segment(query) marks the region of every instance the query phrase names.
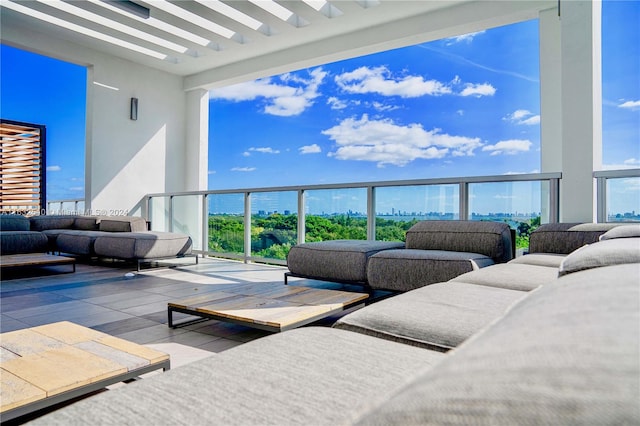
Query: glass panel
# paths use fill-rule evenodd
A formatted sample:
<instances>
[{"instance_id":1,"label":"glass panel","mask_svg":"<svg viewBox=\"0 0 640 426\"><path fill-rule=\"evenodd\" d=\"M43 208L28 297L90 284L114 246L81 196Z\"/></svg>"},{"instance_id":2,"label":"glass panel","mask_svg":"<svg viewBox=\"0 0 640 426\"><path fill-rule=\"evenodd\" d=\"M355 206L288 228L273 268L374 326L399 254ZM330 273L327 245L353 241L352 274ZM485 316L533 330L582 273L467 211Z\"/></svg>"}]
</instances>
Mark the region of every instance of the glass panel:
<instances>
[{"instance_id":1,"label":"glass panel","mask_svg":"<svg viewBox=\"0 0 640 426\"><path fill-rule=\"evenodd\" d=\"M189 235L192 238L194 250L203 250L201 224L203 223L202 216L202 195L184 195L182 196L174 196L173 201L172 231Z\"/></svg>"},{"instance_id":2,"label":"glass panel","mask_svg":"<svg viewBox=\"0 0 640 426\"><path fill-rule=\"evenodd\" d=\"M640 221L640 177L632 177L628 178L607 179L607 222L631 222Z\"/></svg>"},{"instance_id":3,"label":"glass panel","mask_svg":"<svg viewBox=\"0 0 640 426\"><path fill-rule=\"evenodd\" d=\"M251 246L251 256L285 260L291 246L297 242L297 192L287 191L289 192L263 192L251 194Z\"/></svg>"},{"instance_id":4,"label":"glass panel","mask_svg":"<svg viewBox=\"0 0 640 426\"><path fill-rule=\"evenodd\" d=\"M459 185L455 184L442 185L389 187L376 188L375 200L376 222L376 240L391 241L405 241L406 231L417 222L423 220L454 220L459 219Z\"/></svg>"},{"instance_id":5,"label":"glass panel","mask_svg":"<svg viewBox=\"0 0 640 426\"><path fill-rule=\"evenodd\" d=\"M347 188L343 189L311 190L305 192L305 228L306 232L305 237L306 242L346 239L367 240L367 188Z\"/></svg>"},{"instance_id":6,"label":"glass panel","mask_svg":"<svg viewBox=\"0 0 640 426\"><path fill-rule=\"evenodd\" d=\"M548 222L549 202L549 186L547 181L525 181L521 182L477 183L469 184L469 211L471 220L498 221L508 223L510 227L516 231L516 248L519 254L529 246L529 233L539 226L541 222ZM546 217L542 217L543 210Z\"/></svg>"},{"instance_id":7,"label":"glass panel","mask_svg":"<svg viewBox=\"0 0 640 426\"><path fill-rule=\"evenodd\" d=\"M165 232L169 232L169 213L170 197L152 197L150 201L149 215L149 219L151 223L151 230L156 231Z\"/></svg>"},{"instance_id":8,"label":"glass panel","mask_svg":"<svg viewBox=\"0 0 640 426\"><path fill-rule=\"evenodd\" d=\"M207 197L208 207L208 250L212 252L221 253L230 253L238 255L244 255L244 194L240 193L238 194L212 194Z\"/></svg>"}]
</instances>

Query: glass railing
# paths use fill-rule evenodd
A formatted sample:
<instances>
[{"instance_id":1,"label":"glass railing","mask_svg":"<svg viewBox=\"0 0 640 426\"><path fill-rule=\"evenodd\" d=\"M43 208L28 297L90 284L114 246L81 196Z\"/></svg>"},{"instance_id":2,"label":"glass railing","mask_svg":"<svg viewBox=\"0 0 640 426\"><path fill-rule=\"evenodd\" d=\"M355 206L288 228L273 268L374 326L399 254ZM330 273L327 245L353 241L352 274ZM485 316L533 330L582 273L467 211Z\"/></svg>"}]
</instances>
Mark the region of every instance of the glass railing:
<instances>
[{"instance_id":1,"label":"glass railing","mask_svg":"<svg viewBox=\"0 0 640 426\"><path fill-rule=\"evenodd\" d=\"M150 221L152 230L182 232L192 236L195 251L200 254L250 261L286 264L286 255L293 245L309 241L348 239L404 241L406 230L419 220L490 220L507 222L517 233L521 247L528 245L528 233L541 223L558 222L558 193L560 173L532 174L336 184L201 191L174 193L150 194L146 196L146 217Z\"/></svg>"},{"instance_id":2,"label":"glass railing","mask_svg":"<svg viewBox=\"0 0 640 426\"><path fill-rule=\"evenodd\" d=\"M285 264L286 253L291 246L302 242L338 239L356 239L403 241L407 229L419 220L490 220L507 222L516 232L518 247L527 247L529 233L540 223L557 222L559 217L559 188L561 173L531 174L320 185L222 190L154 194L147 195L141 204L142 208L133 213L148 218L153 230L181 232L192 236L196 253L241 260ZM597 222L640 222L640 169L593 172L597 190ZM81 199L52 200L47 203L47 214L98 214L85 211L85 202Z\"/></svg>"},{"instance_id":3,"label":"glass railing","mask_svg":"<svg viewBox=\"0 0 640 426\"><path fill-rule=\"evenodd\" d=\"M596 204L597 218L597 222L636 222L640 221L640 169L629 169L625 170L619 170L597 171L593 173L597 186L597 200Z\"/></svg>"}]
</instances>

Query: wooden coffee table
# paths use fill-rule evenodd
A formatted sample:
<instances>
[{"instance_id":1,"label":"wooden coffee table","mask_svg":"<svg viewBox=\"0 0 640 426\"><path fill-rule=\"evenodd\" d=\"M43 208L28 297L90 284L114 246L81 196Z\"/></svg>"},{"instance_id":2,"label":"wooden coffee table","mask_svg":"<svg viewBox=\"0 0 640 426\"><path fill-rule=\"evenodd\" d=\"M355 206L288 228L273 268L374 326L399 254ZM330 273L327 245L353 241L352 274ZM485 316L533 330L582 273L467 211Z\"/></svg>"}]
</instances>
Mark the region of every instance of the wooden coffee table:
<instances>
[{"instance_id":1,"label":"wooden coffee table","mask_svg":"<svg viewBox=\"0 0 640 426\"><path fill-rule=\"evenodd\" d=\"M3 422L10 420L49 406L91 393L112 384L133 379L144 373L159 369L168 370L170 366L169 355L122 339L69 322L59 322L0 334L1 402L0 413Z\"/></svg>"},{"instance_id":2,"label":"wooden coffee table","mask_svg":"<svg viewBox=\"0 0 640 426\"><path fill-rule=\"evenodd\" d=\"M55 265L72 264L72 272L75 272L76 268L76 262L75 258L44 253L29 253L27 254L18 254L4 255L0 256L0 268L17 267L50 266Z\"/></svg>"},{"instance_id":3,"label":"wooden coffee table","mask_svg":"<svg viewBox=\"0 0 640 426\"><path fill-rule=\"evenodd\" d=\"M173 328L207 319L214 319L243 325L274 332L278 332L302 326L337 313L354 306L361 304L368 298L369 294L284 285L255 284L235 290L214 291L185 300L168 303L168 325ZM185 321L179 324L173 323L173 312L179 312L201 317L200 319Z\"/></svg>"}]
</instances>

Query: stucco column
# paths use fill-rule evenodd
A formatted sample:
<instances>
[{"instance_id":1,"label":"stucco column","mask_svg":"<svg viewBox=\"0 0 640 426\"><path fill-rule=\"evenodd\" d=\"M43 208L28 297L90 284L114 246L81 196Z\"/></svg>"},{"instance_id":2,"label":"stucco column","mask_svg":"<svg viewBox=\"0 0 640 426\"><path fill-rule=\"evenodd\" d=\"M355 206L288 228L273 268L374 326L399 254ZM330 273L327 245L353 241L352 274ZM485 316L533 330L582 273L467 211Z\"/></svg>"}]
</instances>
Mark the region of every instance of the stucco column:
<instances>
[{"instance_id":1,"label":"stucco column","mask_svg":"<svg viewBox=\"0 0 640 426\"><path fill-rule=\"evenodd\" d=\"M185 191L195 191L208 189L208 141L209 137L208 133L209 115L209 95L207 90L199 89L186 92L186 131L185 180Z\"/></svg>"},{"instance_id":2,"label":"stucco column","mask_svg":"<svg viewBox=\"0 0 640 426\"><path fill-rule=\"evenodd\" d=\"M560 222L595 222L595 190L592 171L601 169L602 157L602 94L601 71L601 1L562 1L560 5L560 16L554 11L544 11L540 16L541 113L542 119L542 172L559 171L563 172L560 189Z\"/></svg>"}]
</instances>

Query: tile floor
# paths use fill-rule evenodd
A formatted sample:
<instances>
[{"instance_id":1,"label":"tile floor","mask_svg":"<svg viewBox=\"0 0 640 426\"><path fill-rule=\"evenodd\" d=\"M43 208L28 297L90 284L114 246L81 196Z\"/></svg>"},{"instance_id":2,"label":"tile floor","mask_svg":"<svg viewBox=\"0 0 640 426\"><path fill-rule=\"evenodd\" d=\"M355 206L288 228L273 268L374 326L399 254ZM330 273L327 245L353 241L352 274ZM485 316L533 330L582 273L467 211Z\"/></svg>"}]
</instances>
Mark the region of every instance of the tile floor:
<instances>
[{"instance_id":1,"label":"tile floor","mask_svg":"<svg viewBox=\"0 0 640 426\"><path fill-rule=\"evenodd\" d=\"M217 288L255 283L283 283L285 268L271 265L253 264L210 258L201 258L199 263L170 268L149 268L135 273L135 266L116 263L78 264L76 273L62 273L64 266L28 270L3 272L0 282L0 330L5 332L53 322L67 320L141 344L159 345L172 355L172 365L176 366L209 353L220 352L271 333L252 328L211 320L174 329L167 327L167 301L181 299ZM343 285L293 278L290 285L302 285L325 288L345 289ZM315 324L330 325L337 319L330 317ZM176 321L187 316L176 313ZM352 287L356 291L361 291L361 287Z\"/></svg>"}]
</instances>

